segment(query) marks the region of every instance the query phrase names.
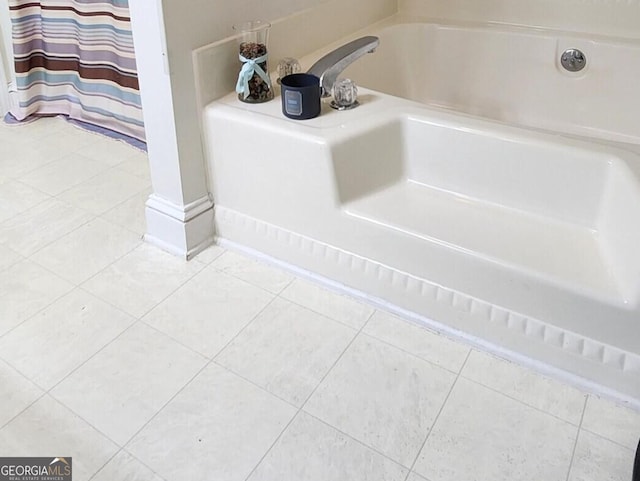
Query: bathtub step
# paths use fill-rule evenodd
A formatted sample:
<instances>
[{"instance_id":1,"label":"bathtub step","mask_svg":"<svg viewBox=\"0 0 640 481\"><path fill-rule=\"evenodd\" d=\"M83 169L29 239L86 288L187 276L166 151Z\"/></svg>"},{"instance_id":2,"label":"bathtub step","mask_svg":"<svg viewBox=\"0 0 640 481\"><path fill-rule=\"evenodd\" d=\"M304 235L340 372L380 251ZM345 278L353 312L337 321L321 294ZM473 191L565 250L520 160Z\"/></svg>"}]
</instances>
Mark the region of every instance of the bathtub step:
<instances>
[{"instance_id":1,"label":"bathtub step","mask_svg":"<svg viewBox=\"0 0 640 481\"><path fill-rule=\"evenodd\" d=\"M432 242L446 245L504 266L545 280L573 291L584 292L610 302L621 303L623 297L616 281L601 251L596 231L585 226L562 222L539 215L473 200L465 197L408 181L402 182L344 205L347 214Z\"/></svg>"}]
</instances>

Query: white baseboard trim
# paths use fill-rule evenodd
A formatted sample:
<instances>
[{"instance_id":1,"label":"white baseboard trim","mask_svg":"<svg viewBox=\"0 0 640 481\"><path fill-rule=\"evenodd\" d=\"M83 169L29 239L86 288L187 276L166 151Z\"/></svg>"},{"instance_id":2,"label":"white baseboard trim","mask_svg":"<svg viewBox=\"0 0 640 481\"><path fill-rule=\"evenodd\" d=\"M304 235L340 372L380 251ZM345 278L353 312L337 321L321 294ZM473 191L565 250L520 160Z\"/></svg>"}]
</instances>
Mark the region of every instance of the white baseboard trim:
<instances>
[{"instance_id":1,"label":"white baseboard trim","mask_svg":"<svg viewBox=\"0 0 640 481\"><path fill-rule=\"evenodd\" d=\"M355 297L407 319L517 362L591 392L624 402L640 410L640 356L514 312L416 277L351 253L222 207L215 206L216 230L219 244L237 249L293 272L297 275L315 280L335 291Z\"/></svg>"},{"instance_id":2,"label":"white baseboard trim","mask_svg":"<svg viewBox=\"0 0 640 481\"><path fill-rule=\"evenodd\" d=\"M214 239L213 204L210 198L206 196L184 206L177 205L155 194L151 194L146 203L146 208L145 212L147 224L147 232L144 237L146 241L176 256L189 260L212 244Z\"/></svg>"}]
</instances>

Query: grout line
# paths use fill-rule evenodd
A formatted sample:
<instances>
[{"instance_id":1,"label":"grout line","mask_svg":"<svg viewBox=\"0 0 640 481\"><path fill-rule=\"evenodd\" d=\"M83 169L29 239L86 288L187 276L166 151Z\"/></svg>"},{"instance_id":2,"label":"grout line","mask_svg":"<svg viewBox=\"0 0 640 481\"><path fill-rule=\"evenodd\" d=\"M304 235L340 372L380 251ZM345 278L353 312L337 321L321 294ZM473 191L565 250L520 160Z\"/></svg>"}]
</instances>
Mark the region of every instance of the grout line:
<instances>
[{"instance_id":1,"label":"grout line","mask_svg":"<svg viewBox=\"0 0 640 481\"><path fill-rule=\"evenodd\" d=\"M222 273L236 278L242 281L264 290L275 296L279 296L298 278L293 274L278 266L266 263L256 258L251 257L242 251L226 248L221 246L215 242L211 245L217 247L222 250L216 257L209 262L204 264ZM286 284L286 285L277 292L272 291L240 277L236 273L226 271L213 265L217 260L223 257L226 253L230 253L240 257L245 261L256 264L270 270L285 274L291 278ZM197 256L192 260L197 260L198 256Z\"/></svg>"},{"instance_id":2,"label":"grout line","mask_svg":"<svg viewBox=\"0 0 640 481\"><path fill-rule=\"evenodd\" d=\"M32 257L39 252L79 230L98 220L107 224L112 227L126 231L126 233L138 236L138 234L132 232L125 228L105 219L95 216L94 218L48 245L31 254L27 259L31 262L46 270L57 277L71 284L75 287L79 287L90 280L115 263L135 250L143 244L143 239L137 239L134 246L124 253L118 256L96 272L85 279L78 282L67 279L47 266L43 265Z\"/></svg>"},{"instance_id":3,"label":"grout line","mask_svg":"<svg viewBox=\"0 0 640 481\"><path fill-rule=\"evenodd\" d=\"M224 249L220 248L222 251L215 257L208 262L200 259L199 257L205 252L211 248L217 247L215 243L213 243L204 249L195 256L190 259L189 262L198 262L206 267L210 267L219 270L213 266L213 263L223 255L224 255L225 251Z\"/></svg>"},{"instance_id":4,"label":"grout line","mask_svg":"<svg viewBox=\"0 0 640 481\"><path fill-rule=\"evenodd\" d=\"M470 382L509 399L510 399L538 412L554 418L559 421L575 427L580 425L576 423L563 418L555 414L533 405L524 400L515 397L505 392L472 378L466 376L461 373L460 377ZM580 391L580 396L588 397L587 393Z\"/></svg>"},{"instance_id":5,"label":"grout line","mask_svg":"<svg viewBox=\"0 0 640 481\"><path fill-rule=\"evenodd\" d=\"M119 173L125 174L135 178L135 179L144 181L145 179L130 173L124 170L116 168L127 160L125 159L118 164L110 165L96 174L55 194L56 195L46 194L58 199L62 202L69 203L69 202L60 198L59 197L66 193L100 177L104 176L111 171L116 171ZM101 163L106 165L104 161L100 161L87 157L88 160L92 162ZM144 189L151 187L151 183L149 180ZM143 189L142 189L136 193L140 193ZM82 209L82 207L75 206L78 208ZM102 214L94 214L98 216Z\"/></svg>"},{"instance_id":6,"label":"grout line","mask_svg":"<svg viewBox=\"0 0 640 481\"><path fill-rule=\"evenodd\" d=\"M165 477L161 476L156 469L153 468L145 462L141 460L141 459L130 452L130 451L123 447L121 451L122 452L131 457L154 474L158 479L154 479L151 481L168 481ZM130 480L133 481L137 481L135 480ZM114 480L112 481L116 481L118 480Z\"/></svg>"},{"instance_id":7,"label":"grout line","mask_svg":"<svg viewBox=\"0 0 640 481\"><path fill-rule=\"evenodd\" d=\"M217 361L218 358L234 341L239 338L244 331L248 329L248 327L270 307L276 300L278 296L273 296L271 300L261 309L235 334L215 355L210 358L212 363L213 362L220 365L226 369L226 366L221 365Z\"/></svg>"},{"instance_id":8,"label":"grout line","mask_svg":"<svg viewBox=\"0 0 640 481\"><path fill-rule=\"evenodd\" d=\"M470 357L472 351L470 350L461 369L459 374L457 375L448 392L427 434L416 455L405 480L407 481L410 475L413 471L418 460L431 434L432 434L443 411L448 402L451 395L457 383L461 376L460 374L464 368Z\"/></svg>"},{"instance_id":9,"label":"grout line","mask_svg":"<svg viewBox=\"0 0 640 481\"><path fill-rule=\"evenodd\" d=\"M627 450L633 453L637 449L635 445L632 447L628 447L630 446L624 444L619 441L617 441L598 433L583 427L581 427L581 432L585 432L597 437L610 443L614 444L622 449Z\"/></svg>"},{"instance_id":10,"label":"grout line","mask_svg":"<svg viewBox=\"0 0 640 481\"><path fill-rule=\"evenodd\" d=\"M122 447L119 443L114 440L100 429L95 426L90 422L82 416L65 404L57 399L47 392L42 397L42 398L46 397L56 404L60 406L73 417L79 419L107 441L115 446L119 451Z\"/></svg>"},{"instance_id":11,"label":"grout line","mask_svg":"<svg viewBox=\"0 0 640 481\"><path fill-rule=\"evenodd\" d=\"M126 443L124 443L123 447L130 455L131 453L125 448L149 425L174 399L188 387L189 387L198 376L211 365L213 361L209 360L209 361L204 363L204 364L191 378L187 380L181 388L174 393L174 395L169 398L136 432L130 436ZM156 471L152 469L152 471Z\"/></svg>"},{"instance_id":12,"label":"grout line","mask_svg":"<svg viewBox=\"0 0 640 481\"><path fill-rule=\"evenodd\" d=\"M33 168L20 173L17 177L12 176L11 179L19 181L35 189L37 188L20 180L24 177L35 172L37 170L50 165L56 162L65 158L69 153L61 156L52 158ZM27 141L24 143L28 143L32 141ZM47 195L52 195L51 193Z\"/></svg>"},{"instance_id":13,"label":"grout line","mask_svg":"<svg viewBox=\"0 0 640 481\"><path fill-rule=\"evenodd\" d=\"M62 404L66 406L66 405L57 399L52 393L53 390L63 383L76 372L79 370L90 361L130 330L137 324L142 321L136 319L129 325L112 339L103 346L96 351L80 364L74 368L67 374L56 383L48 389L43 388L40 386L43 389L54 399Z\"/></svg>"},{"instance_id":14,"label":"grout line","mask_svg":"<svg viewBox=\"0 0 640 481\"><path fill-rule=\"evenodd\" d=\"M457 374L458 374L458 377L462 376L462 374L471 357L472 353L473 355L474 349L472 348L471 347L468 353Z\"/></svg>"},{"instance_id":15,"label":"grout line","mask_svg":"<svg viewBox=\"0 0 640 481\"><path fill-rule=\"evenodd\" d=\"M73 205L59 197L67 192L72 190L103 175L113 167L106 167L105 169L101 170L95 174L77 183L67 187L61 191L60 191L55 194L50 194L58 200L64 202L68 204ZM105 162L95 160L85 156L87 161L102 164L106 166ZM81 207L73 206L79 208Z\"/></svg>"},{"instance_id":16,"label":"grout line","mask_svg":"<svg viewBox=\"0 0 640 481\"><path fill-rule=\"evenodd\" d=\"M143 246L149 245L143 241L136 243L138 244L129 251L116 259L108 265L78 285L79 288L124 313L137 320L140 320L180 289L187 283L193 279L203 271L205 267L203 264L193 264L202 267L191 275L150 308L139 316L135 315L116 305L107 299L102 298L101 296L90 291L85 287L87 283L100 275L109 268L124 258ZM150 246L154 249L162 250L154 246Z\"/></svg>"},{"instance_id":17,"label":"grout line","mask_svg":"<svg viewBox=\"0 0 640 481\"><path fill-rule=\"evenodd\" d=\"M200 355L204 361L202 368L197 371L166 403L161 406L145 424L122 444L113 439L106 433L82 416L69 406L54 396L51 391L61 384L75 372L83 367L87 363L119 338L138 324L143 324L143 321L136 319L133 323L112 340L104 346L47 391L41 397L47 396L87 424L100 434L119 448L118 452L122 451L127 444L138 435L140 431L150 423L164 408L168 404L194 380L206 367L210 365L211 361L204 356ZM147 466L154 473L156 472L148 466ZM99 469L94 475L98 473Z\"/></svg>"},{"instance_id":18,"label":"grout line","mask_svg":"<svg viewBox=\"0 0 640 481\"><path fill-rule=\"evenodd\" d=\"M325 313L320 312L300 302L291 299L282 295L282 293L277 296L283 300L305 309L343 326L349 327L353 330L360 332L368 322L371 317L377 310L374 306L370 306L355 300L353 301L368 307L369 307L373 310L372 314L368 317L360 328L354 327L354 326L342 321L340 321L330 316ZM345 296L339 296L344 297L349 300L353 300L349 297ZM329 290L331 294L335 294Z\"/></svg>"},{"instance_id":19,"label":"grout line","mask_svg":"<svg viewBox=\"0 0 640 481\"><path fill-rule=\"evenodd\" d=\"M135 232L130 229L115 222L109 219L102 217L106 212L102 214L94 214L95 216L94 221L98 220L107 224L111 227L124 231L128 234L135 236L138 240L138 244L132 249L123 255L117 258L120 259L140 245L143 241L143 238L139 232Z\"/></svg>"},{"instance_id":20,"label":"grout line","mask_svg":"<svg viewBox=\"0 0 640 481\"><path fill-rule=\"evenodd\" d=\"M54 304L71 293L80 287L71 282L67 281L58 275L53 273L48 269L42 266L36 262L29 259L25 259L19 262L27 261L41 268L51 274L55 277L68 283L72 287L67 291L63 292L63 293L56 297L47 304L32 314L27 317L11 328L2 334L0 334L0 339L4 338L24 324L29 321L33 319L49 308ZM7 363L8 361L3 358L0 353L0 359L4 359Z\"/></svg>"},{"instance_id":21,"label":"grout line","mask_svg":"<svg viewBox=\"0 0 640 481\"><path fill-rule=\"evenodd\" d=\"M74 290L77 289L107 305L113 309L123 314L132 319L132 324L140 320L140 319L128 312L122 308L103 298L98 295L93 293L82 286L86 281L81 284L75 287Z\"/></svg>"},{"instance_id":22,"label":"grout line","mask_svg":"<svg viewBox=\"0 0 640 481\"><path fill-rule=\"evenodd\" d=\"M300 407L288 400L268 390L265 386L261 385L254 381L237 372L223 364L215 360L211 360L208 364L214 364L218 367L227 371L237 377L259 389L270 396L275 398L283 402L296 410L296 412L300 410Z\"/></svg>"},{"instance_id":23,"label":"grout line","mask_svg":"<svg viewBox=\"0 0 640 481\"><path fill-rule=\"evenodd\" d=\"M149 186L126 198L117 203L108 209L97 216L103 219L128 230L135 233L136 235L141 236L140 232L133 231L126 226L117 223L112 220L106 219L105 216L115 209L120 208L126 203L133 201L137 197L149 191ZM144 209L146 204L142 201L139 206ZM146 195L147 199L150 194L149 194Z\"/></svg>"},{"instance_id":24,"label":"grout line","mask_svg":"<svg viewBox=\"0 0 640 481\"><path fill-rule=\"evenodd\" d=\"M376 311L374 310L373 312L367 319L353 337L336 360L327 371L317 384L316 386L302 404L300 408L301 410L305 408L311 398L323 383L336 366L343 358L345 354L351 347L355 342L357 338L361 335L371 319L374 315Z\"/></svg>"},{"instance_id":25,"label":"grout line","mask_svg":"<svg viewBox=\"0 0 640 481\"><path fill-rule=\"evenodd\" d=\"M40 191L34 187L19 181L18 179L9 178L10 182L19 182L27 187L37 191L48 197L48 198L38 202L28 207L17 212L11 216L1 221L0 222L0 226L12 220L21 215L23 215L36 208L42 206L51 202L51 200L58 200L54 198L56 197L41 191Z\"/></svg>"},{"instance_id":26,"label":"grout line","mask_svg":"<svg viewBox=\"0 0 640 481\"><path fill-rule=\"evenodd\" d=\"M136 318L139 320L141 320L156 308L162 304L170 297L178 291L188 283L204 271L204 267L201 268L191 275L176 287L173 289L165 296L146 311ZM143 242L136 247L136 249L142 245L147 245ZM157 247L153 246L154 249L160 249Z\"/></svg>"},{"instance_id":27,"label":"grout line","mask_svg":"<svg viewBox=\"0 0 640 481\"><path fill-rule=\"evenodd\" d=\"M204 359L209 363L213 359L207 355L203 353L198 351L192 347L177 339L173 336L166 332L165 332L150 324L144 319L138 319L137 322L165 337L169 338L172 341L184 348Z\"/></svg>"},{"instance_id":28,"label":"grout line","mask_svg":"<svg viewBox=\"0 0 640 481\"><path fill-rule=\"evenodd\" d=\"M41 194L45 195L50 198L56 197L55 196L46 192L42 190L37 187L33 186L22 181L17 178L10 178L11 182L18 183L28 188L36 191ZM30 207L19 212L20 213L24 212L43 202L38 203ZM44 202L48 201L51 199L46 199Z\"/></svg>"},{"instance_id":29,"label":"grout line","mask_svg":"<svg viewBox=\"0 0 640 481\"><path fill-rule=\"evenodd\" d=\"M589 397L587 394L584 401L582 413L579 423L577 427L576 436L573 447L566 478L567 481L569 480L572 469L578 442L579 440L583 422L586 412L587 405Z\"/></svg>"},{"instance_id":30,"label":"grout line","mask_svg":"<svg viewBox=\"0 0 640 481\"><path fill-rule=\"evenodd\" d=\"M375 312L375 310L368 318L360 329L354 336L322 378L320 380L312 391L298 409L296 413L291 420L280 433L271 445L257 463L245 479L245 481L248 481L249 479L272 450L296 418L300 415L307 403L334 368L343 357L345 353L351 346L367 324ZM310 415L305 410L305 414ZM333 429L337 429L331 426ZM266 391L263 387L262 389Z\"/></svg>"},{"instance_id":31,"label":"grout line","mask_svg":"<svg viewBox=\"0 0 640 481\"><path fill-rule=\"evenodd\" d=\"M215 266L212 264L223 254L221 254L209 263L208 264L201 262L206 268L210 268L223 275L231 277L262 291L272 296L276 297L280 297L280 293L276 293L256 284L252 282L242 278L235 274L230 272L226 272L226 271Z\"/></svg>"},{"instance_id":32,"label":"grout line","mask_svg":"<svg viewBox=\"0 0 640 481\"><path fill-rule=\"evenodd\" d=\"M130 444L132 440L136 438L173 400L189 386L190 386L199 375L212 364L214 363L218 366L231 372L231 371L215 362L215 357L210 359L209 359L204 356L207 360L201 369L196 372L176 393L154 413L151 417L139 430L134 433L124 445L123 448ZM273 300L262 309L247 325L251 324L253 321ZM139 319L138 322L142 322L145 324L147 323ZM218 353L222 352L223 348ZM264 391L264 388L259 388ZM131 453L127 450L130 455ZM152 471L156 471L152 469Z\"/></svg>"},{"instance_id":33,"label":"grout line","mask_svg":"<svg viewBox=\"0 0 640 481\"><path fill-rule=\"evenodd\" d=\"M40 247L34 251L30 252L27 258L31 260L34 255L55 243L84 227L95 220L96 216L82 209L75 207L70 204L59 199L55 198L56 201L65 204L65 206L70 207L77 210L83 212L81 213L89 215L92 217L79 224L75 227L69 231Z\"/></svg>"},{"instance_id":34,"label":"grout line","mask_svg":"<svg viewBox=\"0 0 640 481\"><path fill-rule=\"evenodd\" d=\"M448 371L448 372L457 376L462 371L462 367L457 371L436 363L435 361L422 357L395 344L391 342L381 338L368 332L363 332L362 334L381 343L398 350L414 358L430 364L435 367ZM465 349L470 350L470 347ZM467 355L469 354L467 351Z\"/></svg>"},{"instance_id":35,"label":"grout line","mask_svg":"<svg viewBox=\"0 0 640 481\"><path fill-rule=\"evenodd\" d=\"M211 356L203 353L186 344L172 335L157 328L151 324L145 319L149 313L160 305L164 300L149 311L138 320L142 323L160 333L170 338L177 343L208 360L208 364L214 362L219 355L251 324L276 300L277 296L272 296L272 299L263 306L256 314L252 316L240 330L225 344L214 354ZM216 362L220 366L231 371L231 370ZM238 374L234 372L237 376L242 377ZM205 266L203 270L207 268L209 266Z\"/></svg>"},{"instance_id":36,"label":"grout line","mask_svg":"<svg viewBox=\"0 0 640 481\"><path fill-rule=\"evenodd\" d=\"M354 329L359 329L340 321L334 319L327 315L286 297L284 293L291 285L297 281L302 281L312 285L324 292L335 296L372 309L374 311L383 309L379 308L368 300L357 297L352 294L355 290L348 288L345 293L345 286L333 285L337 283L328 284L322 281L326 278L298 268L261 253L251 248L244 248L240 245L232 242L227 242L225 239L217 238L215 242L222 241L222 243L215 244L228 251L235 253L245 258L259 263L263 265L287 274L293 277L286 287L281 290L278 296L288 301Z\"/></svg>"},{"instance_id":37,"label":"grout line","mask_svg":"<svg viewBox=\"0 0 640 481\"><path fill-rule=\"evenodd\" d=\"M408 467L393 459L386 454L345 432L318 417L317 416L306 411L301 411L306 415L325 425L332 429L368 450L405 469L408 470L408 475L410 475L411 471ZM347 481L357 481L355 480L344 480ZM326 480L329 481L334 481L332 480Z\"/></svg>"},{"instance_id":38,"label":"grout line","mask_svg":"<svg viewBox=\"0 0 640 481\"><path fill-rule=\"evenodd\" d=\"M246 477L245 481L249 480L257 469L272 450L282 437L289 428L294 421L299 415L302 410L298 409L291 419L284 427L280 433L266 451L264 455L260 458L253 468Z\"/></svg>"},{"instance_id":39,"label":"grout line","mask_svg":"<svg viewBox=\"0 0 640 481\"><path fill-rule=\"evenodd\" d=\"M15 419L19 417L30 408L46 396L47 396L47 392L45 391L39 386L29 379L29 381L37 387L41 392L38 397L26 406L15 415L6 422L0 426L0 432L7 426L12 423ZM23 374L12 366L10 366L14 369L21 375L24 376Z\"/></svg>"},{"instance_id":40,"label":"grout line","mask_svg":"<svg viewBox=\"0 0 640 481\"><path fill-rule=\"evenodd\" d=\"M101 466L89 477L88 481L90 481L94 479L113 459L121 452L125 449L119 446L117 447L119 448L111 457L107 458L109 459Z\"/></svg>"}]
</instances>

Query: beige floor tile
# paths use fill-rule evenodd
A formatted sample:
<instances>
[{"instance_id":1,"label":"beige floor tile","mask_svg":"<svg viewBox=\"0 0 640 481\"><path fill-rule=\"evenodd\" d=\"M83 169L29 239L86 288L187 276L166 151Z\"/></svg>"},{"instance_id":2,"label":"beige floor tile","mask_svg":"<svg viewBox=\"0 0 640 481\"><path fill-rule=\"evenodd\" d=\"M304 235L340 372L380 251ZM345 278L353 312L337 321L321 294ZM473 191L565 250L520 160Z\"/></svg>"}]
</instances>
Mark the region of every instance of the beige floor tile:
<instances>
[{"instance_id":1,"label":"beige floor tile","mask_svg":"<svg viewBox=\"0 0 640 481\"><path fill-rule=\"evenodd\" d=\"M0 407L0 428L8 422L14 417L20 413L45 393L42 390L19 373L5 362L0 360Z\"/></svg>"},{"instance_id":2,"label":"beige floor tile","mask_svg":"<svg viewBox=\"0 0 640 481\"><path fill-rule=\"evenodd\" d=\"M415 466L415 471L430 481L449 481L453 479L463 479L481 481L524 481L531 480L562 481L566 479L577 434L577 427L461 377L457 382L433 429L428 438Z\"/></svg>"},{"instance_id":3,"label":"beige floor tile","mask_svg":"<svg viewBox=\"0 0 640 481\"><path fill-rule=\"evenodd\" d=\"M163 481L159 476L127 452L123 450L114 457L93 477L91 481Z\"/></svg>"},{"instance_id":4,"label":"beige floor tile","mask_svg":"<svg viewBox=\"0 0 640 481\"><path fill-rule=\"evenodd\" d=\"M31 259L46 268L63 278L76 284L83 282L99 272L110 264L131 251L142 242L137 235L125 229L98 218L97 218L45 247L33 255Z\"/></svg>"},{"instance_id":5,"label":"beige floor tile","mask_svg":"<svg viewBox=\"0 0 640 481\"><path fill-rule=\"evenodd\" d=\"M11 138L24 143L29 143L47 136L51 135L52 133L64 131L66 122L62 117L44 117L32 122L9 125L1 122L2 128L0 131L6 134L7 138Z\"/></svg>"},{"instance_id":6,"label":"beige floor tile","mask_svg":"<svg viewBox=\"0 0 640 481\"><path fill-rule=\"evenodd\" d=\"M0 242L10 248L24 256L28 256L81 226L93 218L91 214L62 202L54 199L42 203L0 224Z\"/></svg>"},{"instance_id":7,"label":"beige floor tile","mask_svg":"<svg viewBox=\"0 0 640 481\"><path fill-rule=\"evenodd\" d=\"M224 347L261 311L273 300L274 296L252 285L208 267L190 280L144 317L144 322L167 334L192 349L210 358L214 357Z\"/></svg>"},{"instance_id":8,"label":"beige floor tile","mask_svg":"<svg viewBox=\"0 0 640 481\"><path fill-rule=\"evenodd\" d=\"M205 358L184 347L165 335L144 324L136 324L111 343L52 390L51 395L120 445L124 444L158 412L207 362Z\"/></svg>"},{"instance_id":9,"label":"beige floor tile","mask_svg":"<svg viewBox=\"0 0 640 481\"><path fill-rule=\"evenodd\" d=\"M631 481L634 461L634 450L624 448L619 445L591 433L583 430L579 436L568 481Z\"/></svg>"},{"instance_id":10,"label":"beige floor tile","mask_svg":"<svg viewBox=\"0 0 640 481\"><path fill-rule=\"evenodd\" d=\"M63 379L132 324L133 318L79 289L75 289L0 339L0 356L27 377L41 387L48 390Z\"/></svg>"},{"instance_id":11,"label":"beige floor tile","mask_svg":"<svg viewBox=\"0 0 640 481\"><path fill-rule=\"evenodd\" d=\"M377 310L366 326L363 332L417 356L456 373L460 371L470 351L469 347L421 327L398 318L390 314Z\"/></svg>"},{"instance_id":12,"label":"beige floor tile","mask_svg":"<svg viewBox=\"0 0 640 481\"><path fill-rule=\"evenodd\" d=\"M6 246L0 244L0 271L4 270L13 265L24 259L24 257L18 253ZM2 277L0 273L0 280Z\"/></svg>"},{"instance_id":13,"label":"beige floor tile","mask_svg":"<svg viewBox=\"0 0 640 481\"><path fill-rule=\"evenodd\" d=\"M33 207L49 199L50 196L19 181L6 178L4 179L0 178L0 223Z\"/></svg>"},{"instance_id":14,"label":"beige floor tile","mask_svg":"<svg viewBox=\"0 0 640 481\"><path fill-rule=\"evenodd\" d=\"M66 153L53 149L49 151L38 148L36 143L32 141L26 143L22 140L17 140L14 138L10 138L3 141L2 146L3 152L0 158L0 177L7 177L16 179L63 157Z\"/></svg>"},{"instance_id":15,"label":"beige floor tile","mask_svg":"<svg viewBox=\"0 0 640 481\"><path fill-rule=\"evenodd\" d=\"M77 481L88 481L118 450L117 446L84 421L49 396L45 396L38 401L0 430L0 453L9 453L14 457L24 457L63 456L72 457L73 479Z\"/></svg>"},{"instance_id":16,"label":"beige floor tile","mask_svg":"<svg viewBox=\"0 0 640 481\"><path fill-rule=\"evenodd\" d=\"M205 480L244 481L259 462L296 413L296 409L213 363L181 392L126 446L127 450L168 481L191 480Z\"/></svg>"},{"instance_id":17,"label":"beige floor tile","mask_svg":"<svg viewBox=\"0 0 640 481\"><path fill-rule=\"evenodd\" d=\"M407 481L427 481L427 480L416 473L414 472L412 472L407 479Z\"/></svg>"},{"instance_id":18,"label":"beige floor tile","mask_svg":"<svg viewBox=\"0 0 640 481\"><path fill-rule=\"evenodd\" d=\"M208 265L227 251L225 249L217 245L212 245L197 255L193 260L204 263L204 264Z\"/></svg>"},{"instance_id":19,"label":"beige floor tile","mask_svg":"<svg viewBox=\"0 0 640 481\"><path fill-rule=\"evenodd\" d=\"M270 305L216 358L217 362L296 406L301 406L309 396L356 335L358 331L283 299L278 299Z\"/></svg>"},{"instance_id":20,"label":"beige floor tile","mask_svg":"<svg viewBox=\"0 0 640 481\"><path fill-rule=\"evenodd\" d=\"M92 160L80 154L72 153L60 159L34 170L23 176L18 179L22 182L50 195L57 195L87 180L108 169L109 165L105 163Z\"/></svg>"},{"instance_id":21,"label":"beige floor tile","mask_svg":"<svg viewBox=\"0 0 640 481\"><path fill-rule=\"evenodd\" d=\"M296 279L281 293L282 297L315 311L328 317L358 329L362 327L373 313L373 308L348 297L331 292L312 283L301 279Z\"/></svg>"},{"instance_id":22,"label":"beige floor tile","mask_svg":"<svg viewBox=\"0 0 640 481\"><path fill-rule=\"evenodd\" d=\"M68 203L97 215L104 213L137 194L149 188L149 182L117 169L109 169L102 174L83 182L60 194L58 198Z\"/></svg>"},{"instance_id":23,"label":"beige floor tile","mask_svg":"<svg viewBox=\"0 0 640 481\"><path fill-rule=\"evenodd\" d=\"M300 413L260 464L248 481L317 481L340 480L395 481L404 481L408 470L375 452L358 442L307 414Z\"/></svg>"},{"instance_id":24,"label":"beige floor tile","mask_svg":"<svg viewBox=\"0 0 640 481\"><path fill-rule=\"evenodd\" d=\"M79 127L70 122L65 122L64 125L55 131L42 136L36 144L36 148L47 153L59 152L65 155L71 154L86 149L90 149L92 145L102 138L102 136Z\"/></svg>"},{"instance_id":25,"label":"beige floor tile","mask_svg":"<svg viewBox=\"0 0 640 481\"><path fill-rule=\"evenodd\" d=\"M110 138L103 136L101 136L93 142L89 148L83 149L79 152L91 159L106 163L111 166L115 166L119 165L134 154L137 150L126 142Z\"/></svg>"},{"instance_id":26,"label":"beige floor tile","mask_svg":"<svg viewBox=\"0 0 640 481\"><path fill-rule=\"evenodd\" d=\"M151 189L146 189L139 193L122 202L103 214L102 218L120 226L124 227L142 237L146 232L145 203L151 193Z\"/></svg>"},{"instance_id":27,"label":"beige floor tile","mask_svg":"<svg viewBox=\"0 0 640 481\"><path fill-rule=\"evenodd\" d=\"M462 373L463 376L551 414L576 425L581 421L586 399L586 394L574 388L557 381L548 378L515 364L478 351L473 351Z\"/></svg>"},{"instance_id":28,"label":"beige floor tile","mask_svg":"<svg viewBox=\"0 0 640 481\"><path fill-rule=\"evenodd\" d=\"M405 466L410 467L415 459L452 386L456 376L450 372L370 337L361 335L350 347L306 404L304 410Z\"/></svg>"},{"instance_id":29,"label":"beige floor tile","mask_svg":"<svg viewBox=\"0 0 640 481\"><path fill-rule=\"evenodd\" d=\"M116 168L150 182L150 173L149 162L147 154L144 152L133 149L132 153L116 166Z\"/></svg>"},{"instance_id":30,"label":"beige floor tile","mask_svg":"<svg viewBox=\"0 0 640 481\"><path fill-rule=\"evenodd\" d=\"M187 262L148 244L143 244L102 271L84 284L83 288L112 304L138 318L144 315L197 273L205 267L200 263Z\"/></svg>"},{"instance_id":31,"label":"beige floor tile","mask_svg":"<svg viewBox=\"0 0 640 481\"><path fill-rule=\"evenodd\" d=\"M631 409L622 405L591 395L588 400L582 425L582 428L631 449L636 449L640 435L640 412Z\"/></svg>"},{"instance_id":32,"label":"beige floor tile","mask_svg":"<svg viewBox=\"0 0 640 481\"><path fill-rule=\"evenodd\" d=\"M24 260L0 272L0 335L4 334L51 304L59 298L73 289L73 285L31 261Z\"/></svg>"},{"instance_id":33,"label":"beige floor tile","mask_svg":"<svg viewBox=\"0 0 640 481\"><path fill-rule=\"evenodd\" d=\"M240 254L231 251L227 251L215 260L212 265L217 269L276 294L278 294L292 282L295 277L281 270L252 259Z\"/></svg>"}]
</instances>

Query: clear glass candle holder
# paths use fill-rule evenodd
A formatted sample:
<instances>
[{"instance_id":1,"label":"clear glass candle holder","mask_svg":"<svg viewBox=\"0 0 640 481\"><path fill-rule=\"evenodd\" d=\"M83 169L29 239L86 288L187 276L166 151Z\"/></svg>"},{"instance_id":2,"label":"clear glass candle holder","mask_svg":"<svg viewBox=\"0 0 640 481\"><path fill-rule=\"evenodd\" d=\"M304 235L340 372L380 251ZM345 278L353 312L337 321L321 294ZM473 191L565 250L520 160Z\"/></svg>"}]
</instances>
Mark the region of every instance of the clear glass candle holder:
<instances>
[{"instance_id":1,"label":"clear glass candle holder","mask_svg":"<svg viewBox=\"0 0 640 481\"><path fill-rule=\"evenodd\" d=\"M259 103L268 101L274 98L273 90L269 76L268 65L268 40L271 23L258 20L234 25L233 28L237 33L239 53L239 60L242 65L236 88L239 100L249 103Z\"/></svg>"}]
</instances>

